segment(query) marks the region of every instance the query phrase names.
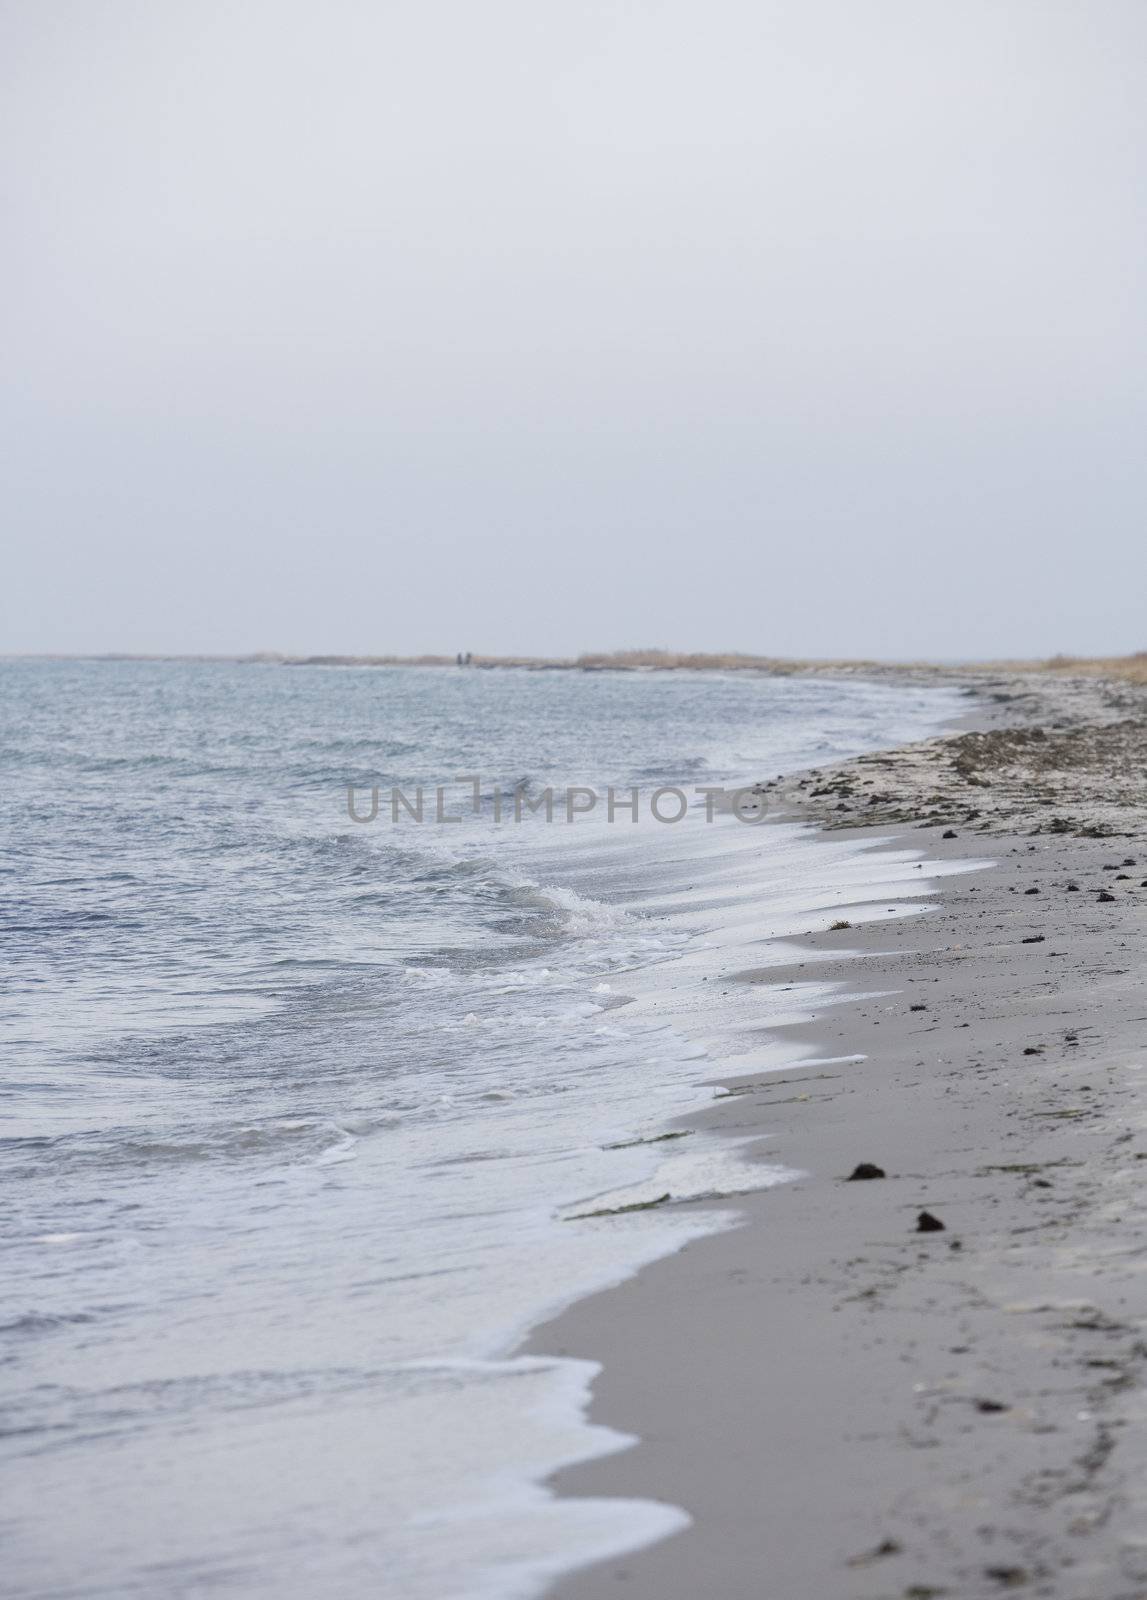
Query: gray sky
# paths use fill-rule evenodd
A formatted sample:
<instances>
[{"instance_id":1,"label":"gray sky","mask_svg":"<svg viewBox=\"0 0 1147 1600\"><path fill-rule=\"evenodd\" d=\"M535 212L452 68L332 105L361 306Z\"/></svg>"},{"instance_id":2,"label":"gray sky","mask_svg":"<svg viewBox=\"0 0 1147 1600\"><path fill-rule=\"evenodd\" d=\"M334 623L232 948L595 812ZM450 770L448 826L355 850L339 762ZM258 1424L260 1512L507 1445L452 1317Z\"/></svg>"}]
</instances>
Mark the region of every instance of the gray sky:
<instances>
[{"instance_id":1,"label":"gray sky","mask_svg":"<svg viewBox=\"0 0 1147 1600\"><path fill-rule=\"evenodd\" d=\"M0 650L566 651L632 645L810 654L988 655L1147 649L1145 140L1147 8L1140 0L178 0L1 0L0 149L4 568Z\"/></svg>"}]
</instances>

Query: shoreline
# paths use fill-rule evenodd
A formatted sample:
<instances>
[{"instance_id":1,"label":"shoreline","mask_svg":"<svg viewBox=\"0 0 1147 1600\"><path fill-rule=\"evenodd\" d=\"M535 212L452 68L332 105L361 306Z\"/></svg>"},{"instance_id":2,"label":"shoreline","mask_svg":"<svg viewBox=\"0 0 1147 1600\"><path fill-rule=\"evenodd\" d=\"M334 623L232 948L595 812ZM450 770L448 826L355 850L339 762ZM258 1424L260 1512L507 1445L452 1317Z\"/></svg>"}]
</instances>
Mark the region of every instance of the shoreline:
<instances>
[{"instance_id":1,"label":"shoreline","mask_svg":"<svg viewBox=\"0 0 1147 1600\"><path fill-rule=\"evenodd\" d=\"M352 669L391 668L441 668L468 670L650 674L682 672L739 673L769 677L861 677L874 681L966 684L968 694L994 699L993 690L1020 681L1061 693L1066 684L1147 685L1147 652L1104 658L1059 655L1050 658L1026 660L947 661L780 657L739 652L674 651L654 649L584 652L576 656L553 657L472 653L402 655L390 654L297 653L272 650L215 653L87 652L0 653L0 661L105 664L161 664L314 667Z\"/></svg>"},{"instance_id":2,"label":"shoreline","mask_svg":"<svg viewBox=\"0 0 1147 1600\"><path fill-rule=\"evenodd\" d=\"M779 1036L816 1059L739 1079L724 1072L713 1106L689 1124L762 1139L761 1156L802 1171L800 1179L735 1200L742 1225L687 1245L619 1287L577 1303L532 1334L523 1351L599 1361L589 1419L638 1438L630 1449L562 1470L550 1485L561 1495L655 1499L686 1510L688 1529L629 1555L575 1571L547 1591L558 1600L641 1600L988 1595L1010 1590L1091 1600L1147 1593L1147 1447L1134 1438L1147 1368L1147 1292L1137 1258L1147 1205L1138 1193L1147 1155L1147 1003L1138 980L1147 914L1147 826L1142 803L1142 699L1092 681L1064 690L1041 679L1031 702L1022 684L986 710L978 728L881 757L876 806L857 791L874 777L861 761L784 786L787 817L855 827L861 799L881 824L861 835L950 864L990 855L994 864L934 885L931 914L790 939L791 964L729 973L740 986L836 982L831 1003ZM989 749L995 767L967 766L953 795L939 796L935 772L967 756L968 740ZM1029 765L1038 757L1069 824L1049 827ZM859 1162L878 1163L885 1180L847 1182ZM1132 769L1112 799L1116 743ZM975 789L975 817L962 824L951 806ZM942 1220L943 1230L915 1232L922 1210Z\"/></svg>"}]
</instances>

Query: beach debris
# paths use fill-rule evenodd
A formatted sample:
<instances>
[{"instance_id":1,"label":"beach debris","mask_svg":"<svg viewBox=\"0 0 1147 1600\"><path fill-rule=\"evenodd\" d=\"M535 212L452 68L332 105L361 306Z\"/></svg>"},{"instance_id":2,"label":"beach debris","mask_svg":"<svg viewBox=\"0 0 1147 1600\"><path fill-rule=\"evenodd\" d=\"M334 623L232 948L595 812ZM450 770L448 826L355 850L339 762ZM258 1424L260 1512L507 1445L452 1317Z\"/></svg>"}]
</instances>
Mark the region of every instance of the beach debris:
<instances>
[{"instance_id":1,"label":"beach debris","mask_svg":"<svg viewBox=\"0 0 1147 1600\"><path fill-rule=\"evenodd\" d=\"M941 1231L945 1231L946 1225L938 1218L927 1210L921 1210L917 1216L916 1231L922 1233Z\"/></svg>"},{"instance_id":2,"label":"beach debris","mask_svg":"<svg viewBox=\"0 0 1147 1600\"><path fill-rule=\"evenodd\" d=\"M1032 886L1023 892L1027 895L1039 895L1041 892L1038 887Z\"/></svg>"},{"instance_id":3,"label":"beach debris","mask_svg":"<svg viewBox=\"0 0 1147 1600\"><path fill-rule=\"evenodd\" d=\"M917 1012L924 1011L928 1008L925 1003L916 1003L909 1006L910 1012Z\"/></svg>"},{"instance_id":4,"label":"beach debris","mask_svg":"<svg viewBox=\"0 0 1147 1600\"><path fill-rule=\"evenodd\" d=\"M973 1402L976 1410L983 1414L995 1414L1010 1411L1010 1405L990 1399L980 1398Z\"/></svg>"},{"instance_id":5,"label":"beach debris","mask_svg":"<svg viewBox=\"0 0 1147 1600\"><path fill-rule=\"evenodd\" d=\"M651 1200L635 1202L611 1208L604 1208L571 1215L563 1220L570 1221L621 1215L651 1209L668 1203L672 1197L670 1193L666 1193Z\"/></svg>"},{"instance_id":6,"label":"beach debris","mask_svg":"<svg viewBox=\"0 0 1147 1600\"><path fill-rule=\"evenodd\" d=\"M882 1179L886 1177L885 1170L872 1162L861 1162L854 1169L846 1181L860 1181Z\"/></svg>"},{"instance_id":7,"label":"beach debris","mask_svg":"<svg viewBox=\"0 0 1147 1600\"><path fill-rule=\"evenodd\" d=\"M852 925L848 920L842 919L838 919L831 923L829 931L840 931L850 929Z\"/></svg>"},{"instance_id":8,"label":"beach debris","mask_svg":"<svg viewBox=\"0 0 1147 1600\"><path fill-rule=\"evenodd\" d=\"M1024 1048L1023 1053L1026 1056L1033 1056L1042 1053L1044 1047L1040 1046L1030 1046Z\"/></svg>"},{"instance_id":9,"label":"beach debris","mask_svg":"<svg viewBox=\"0 0 1147 1600\"><path fill-rule=\"evenodd\" d=\"M1067 892L1080 892L1080 887L1077 883L1069 882L1066 887Z\"/></svg>"},{"instance_id":10,"label":"beach debris","mask_svg":"<svg viewBox=\"0 0 1147 1600\"><path fill-rule=\"evenodd\" d=\"M996 1173L1009 1173L1027 1175L1054 1167L1074 1167L1083 1164L1064 1157L1054 1160L1042 1162L996 1164L979 1168L979 1175L984 1176Z\"/></svg>"},{"instance_id":11,"label":"beach debris","mask_svg":"<svg viewBox=\"0 0 1147 1600\"><path fill-rule=\"evenodd\" d=\"M649 1136L605 1145L601 1148L607 1150L618 1150L634 1148L641 1146L676 1140L690 1136L691 1130L681 1130L668 1132L653 1136Z\"/></svg>"},{"instance_id":12,"label":"beach debris","mask_svg":"<svg viewBox=\"0 0 1147 1600\"><path fill-rule=\"evenodd\" d=\"M903 1546L896 1540L891 1538L885 1538L872 1549L847 1559L846 1565L850 1567L859 1567L867 1565L881 1559L902 1553Z\"/></svg>"},{"instance_id":13,"label":"beach debris","mask_svg":"<svg viewBox=\"0 0 1147 1600\"><path fill-rule=\"evenodd\" d=\"M957 832L953 829L947 829L942 835L942 839L954 839L958 837Z\"/></svg>"},{"instance_id":14,"label":"beach debris","mask_svg":"<svg viewBox=\"0 0 1147 1600\"><path fill-rule=\"evenodd\" d=\"M1041 935L1027 936L1020 941L1024 944L1033 944L1043 942L1045 942L1045 936Z\"/></svg>"},{"instance_id":15,"label":"beach debris","mask_svg":"<svg viewBox=\"0 0 1147 1600\"><path fill-rule=\"evenodd\" d=\"M1097 896L1098 903L1109 903L1114 902L1116 897L1108 891L1100 891Z\"/></svg>"},{"instance_id":16,"label":"beach debris","mask_svg":"<svg viewBox=\"0 0 1147 1600\"><path fill-rule=\"evenodd\" d=\"M1028 1572L1024 1568L1017 1566L993 1566L985 1569L985 1576L1006 1588L1016 1588L1027 1584L1029 1580Z\"/></svg>"}]
</instances>

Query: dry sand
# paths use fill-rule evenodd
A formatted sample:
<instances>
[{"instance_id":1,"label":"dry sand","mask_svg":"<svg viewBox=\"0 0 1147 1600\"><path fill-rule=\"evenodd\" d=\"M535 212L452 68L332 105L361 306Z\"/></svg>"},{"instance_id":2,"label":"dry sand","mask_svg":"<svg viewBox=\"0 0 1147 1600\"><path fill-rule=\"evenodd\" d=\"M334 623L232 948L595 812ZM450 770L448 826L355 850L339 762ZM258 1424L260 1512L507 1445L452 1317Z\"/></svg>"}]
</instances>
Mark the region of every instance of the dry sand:
<instances>
[{"instance_id":1,"label":"dry sand","mask_svg":"<svg viewBox=\"0 0 1147 1600\"><path fill-rule=\"evenodd\" d=\"M1147 1587L1147 1017L1142 948L1147 922L1147 727L1142 689L1048 679L1002 681L988 691L986 727L787 786L784 805L837 826L875 817L882 840L925 847L929 858L993 857L994 867L945 879L931 916L808 936L788 967L739 973L744 985L840 977L837 1002L787 1036L825 1056L865 1055L863 1063L809 1066L717 1087L708 1125L770 1136L763 1153L808 1175L741 1201L743 1227L690 1245L622 1286L577 1305L532 1337L530 1349L601 1360L591 1416L639 1438L635 1448L561 1473L558 1492L660 1499L686 1508L693 1526L658 1545L570 1576L552 1591L561 1600L865 1600L1020 1593L1074 1600L1133 1600ZM884 1179L847 1181L859 1162L878 1163ZM941 1220L943 1230L917 1232L922 1210ZM862 952L862 960L830 965L842 949Z\"/></svg>"}]
</instances>

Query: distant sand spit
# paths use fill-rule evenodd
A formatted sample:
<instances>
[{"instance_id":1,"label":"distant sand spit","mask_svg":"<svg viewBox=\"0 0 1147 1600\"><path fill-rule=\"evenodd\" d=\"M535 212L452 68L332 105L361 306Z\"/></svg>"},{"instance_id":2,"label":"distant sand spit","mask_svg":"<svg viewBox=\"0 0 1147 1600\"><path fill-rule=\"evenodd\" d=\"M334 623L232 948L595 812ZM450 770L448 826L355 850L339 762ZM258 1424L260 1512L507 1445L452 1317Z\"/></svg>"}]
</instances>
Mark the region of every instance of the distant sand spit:
<instances>
[{"instance_id":1,"label":"distant sand spit","mask_svg":"<svg viewBox=\"0 0 1147 1600\"><path fill-rule=\"evenodd\" d=\"M842 673L878 676L960 676L985 673L1049 673L1066 677L1085 676L1147 683L1147 650L1123 656L1093 658L1061 654L1046 659L943 662L788 658L746 653L678 652L653 648L583 653L575 657L471 655L464 666L483 669L514 668L533 670L628 671L756 671L776 675ZM110 653L95 655L43 655L21 659L219 662L297 666L368 667L457 667L463 664L457 654L379 655L320 654L298 655L269 651L243 655L177 655Z\"/></svg>"}]
</instances>

